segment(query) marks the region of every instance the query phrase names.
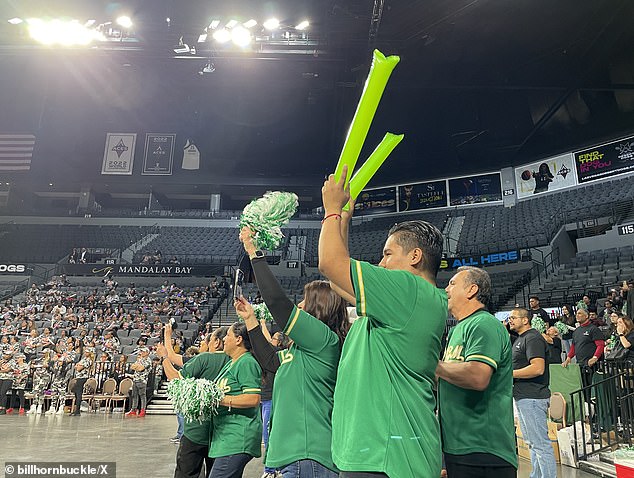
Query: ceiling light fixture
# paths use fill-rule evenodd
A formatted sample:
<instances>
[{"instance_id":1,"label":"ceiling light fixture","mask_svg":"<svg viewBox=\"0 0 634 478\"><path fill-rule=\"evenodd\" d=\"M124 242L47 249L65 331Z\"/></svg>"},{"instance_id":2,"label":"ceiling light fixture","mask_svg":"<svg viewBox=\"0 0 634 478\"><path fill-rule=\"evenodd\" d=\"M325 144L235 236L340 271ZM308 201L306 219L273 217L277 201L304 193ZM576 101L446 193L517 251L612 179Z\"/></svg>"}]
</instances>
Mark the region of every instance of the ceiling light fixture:
<instances>
[{"instance_id":1,"label":"ceiling light fixture","mask_svg":"<svg viewBox=\"0 0 634 478\"><path fill-rule=\"evenodd\" d=\"M231 30L231 34L232 40L234 44L240 47L244 47L248 46L251 42L251 33L244 27L239 26Z\"/></svg>"},{"instance_id":2,"label":"ceiling light fixture","mask_svg":"<svg viewBox=\"0 0 634 478\"><path fill-rule=\"evenodd\" d=\"M246 28L251 28L257 25L257 21L255 19L251 19L244 23L243 22L243 26Z\"/></svg>"},{"instance_id":3,"label":"ceiling light fixture","mask_svg":"<svg viewBox=\"0 0 634 478\"><path fill-rule=\"evenodd\" d=\"M226 23L225 28L230 29L231 29L236 26L239 22L237 20L233 19L231 20L230 20Z\"/></svg>"},{"instance_id":4,"label":"ceiling light fixture","mask_svg":"<svg viewBox=\"0 0 634 478\"><path fill-rule=\"evenodd\" d=\"M232 39L232 35L231 34L227 29L223 28L224 29L217 30L214 32L213 37L217 42L221 43L225 43L231 40Z\"/></svg>"},{"instance_id":5,"label":"ceiling light fixture","mask_svg":"<svg viewBox=\"0 0 634 478\"><path fill-rule=\"evenodd\" d=\"M271 18L271 19L266 20L263 25L267 30L273 30L278 29L280 24L279 20L275 18Z\"/></svg>"},{"instance_id":6,"label":"ceiling light fixture","mask_svg":"<svg viewBox=\"0 0 634 478\"><path fill-rule=\"evenodd\" d=\"M116 19L116 23L120 26L124 28L130 28L134 25L130 17L126 16L121 16Z\"/></svg>"},{"instance_id":7,"label":"ceiling light fixture","mask_svg":"<svg viewBox=\"0 0 634 478\"><path fill-rule=\"evenodd\" d=\"M297 30L304 30L309 27L310 23L306 20L304 20L295 26L296 31Z\"/></svg>"}]
</instances>

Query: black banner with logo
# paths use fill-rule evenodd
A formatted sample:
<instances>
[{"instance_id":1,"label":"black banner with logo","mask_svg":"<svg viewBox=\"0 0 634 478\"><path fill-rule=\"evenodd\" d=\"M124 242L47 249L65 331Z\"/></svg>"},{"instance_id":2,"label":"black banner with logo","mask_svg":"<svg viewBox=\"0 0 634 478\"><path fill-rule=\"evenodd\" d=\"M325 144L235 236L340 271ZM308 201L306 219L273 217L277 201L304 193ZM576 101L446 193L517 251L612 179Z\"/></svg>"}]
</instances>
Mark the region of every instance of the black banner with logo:
<instances>
[{"instance_id":1,"label":"black banner with logo","mask_svg":"<svg viewBox=\"0 0 634 478\"><path fill-rule=\"evenodd\" d=\"M479 267L511 263L519 262L520 258L520 254L518 250L514 250L510 251L507 251L495 253L469 256L459 257L449 257L442 260L440 268L442 270L452 270L462 266L475 266Z\"/></svg>"},{"instance_id":2,"label":"black banner with logo","mask_svg":"<svg viewBox=\"0 0 634 478\"><path fill-rule=\"evenodd\" d=\"M162 264L117 264L113 265L93 264L67 264L63 266L65 275L85 275L98 276L102 277L109 273L114 276L154 276L158 277L167 276L192 277L215 276L223 275L224 271L224 266L214 265L198 265L194 266L188 265Z\"/></svg>"},{"instance_id":3,"label":"black banner with logo","mask_svg":"<svg viewBox=\"0 0 634 478\"><path fill-rule=\"evenodd\" d=\"M634 171L634 137L630 137L622 140L591 148L574 154L577 173L579 183L586 182L632 171Z\"/></svg>"},{"instance_id":4,"label":"black banner with logo","mask_svg":"<svg viewBox=\"0 0 634 478\"><path fill-rule=\"evenodd\" d=\"M24 264L0 264L0 275L4 275L23 274L30 273L30 269Z\"/></svg>"},{"instance_id":5,"label":"black banner with logo","mask_svg":"<svg viewBox=\"0 0 634 478\"><path fill-rule=\"evenodd\" d=\"M452 206L497 201L502 201L502 190L500 173L492 173L488 174L450 179L449 184L450 205Z\"/></svg>"},{"instance_id":6,"label":"black banner with logo","mask_svg":"<svg viewBox=\"0 0 634 478\"><path fill-rule=\"evenodd\" d=\"M445 179L440 181L429 182L399 186L399 212L411 211L443 207L447 207L447 187Z\"/></svg>"},{"instance_id":7,"label":"black banner with logo","mask_svg":"<svg viewBox=\"0 0 634 478\"><path fill-rule=\"evenodd\" d=\"M357 199L355 206L355 214L356 216L397 212L396 191L396 187L389 187L383 188L362 191Z\"/></svg>"}]
</instances>

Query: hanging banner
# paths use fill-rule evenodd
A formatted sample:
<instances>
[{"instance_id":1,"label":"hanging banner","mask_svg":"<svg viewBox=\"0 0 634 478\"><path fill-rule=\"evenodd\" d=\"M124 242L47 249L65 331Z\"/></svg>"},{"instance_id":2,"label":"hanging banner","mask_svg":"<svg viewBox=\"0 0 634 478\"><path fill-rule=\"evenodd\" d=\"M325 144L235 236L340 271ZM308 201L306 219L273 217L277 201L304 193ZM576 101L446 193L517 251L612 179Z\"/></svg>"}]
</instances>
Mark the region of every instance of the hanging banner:
<instances>
[{"instance_id":1,"label":"hanging banner","mask_svg":"<svg viewBox=\"0 0 634 478\"><path fill-rule=\"evenodd\" d=\"M502 197L501 177L499 172L487 174L448 179L449 187L450 205L453 206L488 202L501 201Z\"/></svg>"},{"instance_id":2,"label":"hanging banner","mask_svg":"<svg viewBox=\"0 0 634 478\"><path fill-rule=\"evenodd\" d=\"M559 190L577 185L576 173L575 170L573 153L567 153L565 154L538 161L515 168L514 172L517 191L517 196L519 199L549 191Z\"/></svg>"},{"instance_id":3,"label":"hanging banner","mask_svg":"<svg viewBox=\"0 0 634 478\"><path fill-rule=\"evenodd\" d=\"M579 183L581 183L634 171L634 137L628 138L598 146L581 151L574 154L576 167Z\"/></svg>"},{"instance_id":4,"label":"hanging banner","mask_svg":"<svg viewBox=\"0 0 634 478\"><path fill-rule=\"evenodd\" d=\"M447 184L445 180L438 181L399 186L399 211L402 212L444 207L448 206L447 199Z\"/></svg>"},{"instance_id":5,"label":"hanging banner","mask_svg":"<svg viewBox=\"0 0 634 478\"><path fill-rule=\"evenodd\" d=\"M136 138L136 133L107 133L101 175L132 175Z\"/></svg>"},{"instance_id":6,"label":"hanging banner","mask_svg":"<svg viewBox=\"0 0 634 478\"><path fill-rule=\"evenodd\" d=\"M191 139L187 139L186 143L183 148L183 152L182 169L187 170L200 170L200 153L198 147L193 143Z\"/></svg>"},{"instance_id":7,"label":"hanging banner","mask_svg":"<svg viewBox=\"0 0 634 478\"><path fill-rule=\"evenodd\" d=\"M365 215L391 213L397 212L396 191L396 187L388 187L384 188L365 190L360 193L355 204L355 216Z\"/></svg>"},{"instance_id":8,"label":"hanging banner","mask_svg":"<svg viewBox=\"0 0 634 478\"><path fill-rule=\"evenodd\" d=\"M173 156L174 152L175 134L167 134L147 133L145 142L144 159L142 175L172 175Z\"/></svg>"},{"instance_id":9,"label":"hanging banner","mask_svg":"<svg viewBox=\"0 0 634 478\"><path fill-rule=\"evenodd\" d=\"M521 257L519 250L511 250L479 255L442 258L440 268L442 270L452 270L462 266L475 266L480 267L519 262Z\"/></svg>"}]
</instances>

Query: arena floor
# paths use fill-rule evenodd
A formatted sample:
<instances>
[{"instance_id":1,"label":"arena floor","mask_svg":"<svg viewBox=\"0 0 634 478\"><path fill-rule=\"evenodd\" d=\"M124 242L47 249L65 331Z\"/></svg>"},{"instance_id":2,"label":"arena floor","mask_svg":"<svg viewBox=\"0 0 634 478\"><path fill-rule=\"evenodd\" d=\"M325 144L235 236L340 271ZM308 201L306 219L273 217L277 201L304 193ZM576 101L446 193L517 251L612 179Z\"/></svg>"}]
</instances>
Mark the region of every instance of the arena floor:
<instances>
[{"instance_id":1,"label":"arena floor","mask_svg":"<svg viewBox=\"0 0 634 478\"><path fill-rule=\"evenodd\" d=\"M59 416L27 416L5 415L0 417L0 428L1 456L3 461L116 461L118 478L130 478L142 476L172 478L174 469L174 462L177 446L168 441L176 432L176 420L174 416L148 416L144 418L124 418L119 415L83 414L79 417ZM244 474L244 478L259 478L262 473L261 459L250 461ZM558 470L558 476L564 478L590 478L594 476L568 467ZM530 465L521 460L518 477L529 477Z\"/></svg>"}]
</instances>

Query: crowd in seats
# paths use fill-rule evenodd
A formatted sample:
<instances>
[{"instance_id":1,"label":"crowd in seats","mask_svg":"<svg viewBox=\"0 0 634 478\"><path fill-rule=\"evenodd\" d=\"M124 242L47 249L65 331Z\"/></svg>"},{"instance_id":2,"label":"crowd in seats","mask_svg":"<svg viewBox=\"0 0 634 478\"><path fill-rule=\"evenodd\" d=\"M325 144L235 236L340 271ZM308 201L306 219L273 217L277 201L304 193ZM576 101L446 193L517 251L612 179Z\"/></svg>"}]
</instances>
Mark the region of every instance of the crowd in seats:
<instances>
[{"instance_id":1,"label":"crowd in seats","mask_svg":"<svg viewBox=\"0 0 634 478\"><path fill-rule=\"evenodd\" d=\"M632 200L634 196L634 183L629 176L622 179L573 188L520 201L514 207L506 208L500 205L471 208L463 210L465 219L459 240L458 249L461 254L472 254L494 252L519 248L527 248L547 245L556 231L564 224L611 215L615 208L625 215L631 212Z\"/></svg>"},{"instance_id":2,"label":"crowd in seats","mask_svg":"<svg viewBox=\"0 0 634 478\"><path fill-rule=\"evenodd\" d=\"M4 393L13 387L17 393L18 376L24 371L18 366L22 359L28 364L23 388L27 390L27 398L33 398L34 412L41 411L46 404L59 403L61 410L66 399L64 395L77 371L74 366L85 356L91 356L89 376L75 377L85 381L89 399L103 393L103 386L110 377L119 383L138 368L130 369L131 364L138 362L146 349L152 352L162 337L164 324L170 319L175 323L172 343L175 350L184 353L212 329L208 320L227 294L228 283L223 279L209 281L206 286L182 288L165 280L160 286L141 286L131 283L126 287L120 287L114 278L106 276L98 286L75 286L63 275L39 286L34 284L22 295L5 301L0 314L0 384ZM154 363L147 379L148 395L157 388L163 371ZM12 411L13 406L3 407L0 401L0 414ZM22 392L19 409L21 414L25 412Z\"/></svg>"}]
</instances>

